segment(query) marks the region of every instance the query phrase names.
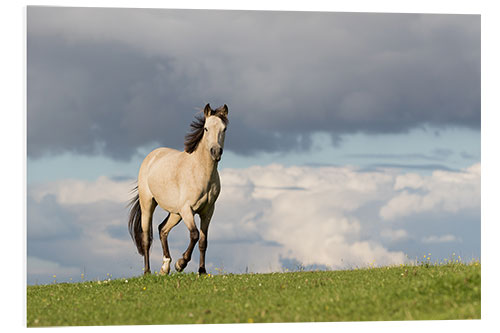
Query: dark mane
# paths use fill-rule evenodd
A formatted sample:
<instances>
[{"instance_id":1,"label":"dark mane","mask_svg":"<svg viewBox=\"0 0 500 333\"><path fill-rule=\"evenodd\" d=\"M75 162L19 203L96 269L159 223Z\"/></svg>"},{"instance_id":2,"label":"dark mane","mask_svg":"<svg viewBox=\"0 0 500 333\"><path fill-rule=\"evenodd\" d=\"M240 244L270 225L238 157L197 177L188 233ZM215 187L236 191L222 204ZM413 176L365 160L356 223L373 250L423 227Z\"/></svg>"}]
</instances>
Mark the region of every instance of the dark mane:
<instances>
[{"instance_id":1,"label":"dark mane","mask_svg":"<svg viewBox=\"0 0 500 333\"><path fill-rule=\"evenodd\" d=\"M185 141L184 143L186 153L191 153L195 151L197 147L203 136L204 126L205 122L205 118L203 117L195 117L195 118L190 125L191 130L185 137Z\"/></svg>"},{"instance_id":2,"label":"dark mane","mask_svg":"<svg viewBox=\"0 0 500 333\"><path fill-rule=\"evenodd\" d=\"M185 152L190 153L194 152L202 138L204 133L205 117L203 116L197 116L190 125L191 131L185 136L185 140L184 144L185 148ZM214 116L218 116L226 126L228 122L227 116L220 112L218 112Z\"/></svg>"}]
</instances>

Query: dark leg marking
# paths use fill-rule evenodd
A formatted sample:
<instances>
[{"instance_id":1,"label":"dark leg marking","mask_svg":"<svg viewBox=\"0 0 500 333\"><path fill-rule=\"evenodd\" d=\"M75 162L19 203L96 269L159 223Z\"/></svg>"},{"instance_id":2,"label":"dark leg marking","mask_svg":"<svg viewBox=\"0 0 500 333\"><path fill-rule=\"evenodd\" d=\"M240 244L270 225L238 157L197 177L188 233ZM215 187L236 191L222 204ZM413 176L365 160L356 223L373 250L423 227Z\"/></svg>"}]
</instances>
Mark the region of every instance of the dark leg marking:
<instances>
[{"instance_id":1,"label":"dark leg marking","mask_svg":"<svg viewBox=\"0 0 500 333\"><path fill-rule=\"evenodd\" d=\"M207 248L208 242L208 230L211 218L214 210L214 205L209 210L200 216L201 220L200 227L200 234L199 245L198 243L200 253L199 262L199 271L198 269L199 274L206 274L205 261L205 256Z\"/></svg>"},{"instance_id":2,"label":"dark leg marking","mask_svg":"<svg viewBox=\"0 0 500 333\"><path fill-rule=\"evenodd\" d=\"M181 272L186 267L188 262L191 260L191 256L194 248L199 239L199 231L198 231L195 226L194 229L190 230L190 243L187 249L183 254L182 258L181 258L176 262L175 267L177 271Z\"/></svg>"}]
</instances>

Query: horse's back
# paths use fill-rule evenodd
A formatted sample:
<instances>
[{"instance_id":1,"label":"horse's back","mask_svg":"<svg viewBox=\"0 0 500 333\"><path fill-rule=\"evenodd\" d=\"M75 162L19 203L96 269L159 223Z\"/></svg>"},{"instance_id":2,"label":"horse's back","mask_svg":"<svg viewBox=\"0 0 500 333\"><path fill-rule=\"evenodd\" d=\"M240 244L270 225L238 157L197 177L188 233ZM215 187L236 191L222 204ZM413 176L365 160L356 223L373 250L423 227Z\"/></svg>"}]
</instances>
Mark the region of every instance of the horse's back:
<instances>
[{"instance_id":1,"label":"horse's back","mask_svg":"<svg viewBox=\"0 0 500 333\"><path fill-rule=\"evenodd\" d=\"M177 160L178 161L183 153L178 150L166 147L160 147L150 152L145 158L142 163L139 171L138 184L139 188L144 187L149 183L149 178L153 176L156 173L155 170L168 168L169 164L174 168Z\"/></svg>"},{"instance_id":2,"label":"horse's back","mask_svg":"<svg viewBox=\"0 0 500 333\"><path fill-rule=\"evenodd\" d=\"M178 150L166 147L161 147L156 149L155 149L149 153L143 161L141 165L140 172L146 173L150 172L152 167L159 161L166 158L172 160L176 157L181 155L183 153Z\"/></svg>"}]
</instances>

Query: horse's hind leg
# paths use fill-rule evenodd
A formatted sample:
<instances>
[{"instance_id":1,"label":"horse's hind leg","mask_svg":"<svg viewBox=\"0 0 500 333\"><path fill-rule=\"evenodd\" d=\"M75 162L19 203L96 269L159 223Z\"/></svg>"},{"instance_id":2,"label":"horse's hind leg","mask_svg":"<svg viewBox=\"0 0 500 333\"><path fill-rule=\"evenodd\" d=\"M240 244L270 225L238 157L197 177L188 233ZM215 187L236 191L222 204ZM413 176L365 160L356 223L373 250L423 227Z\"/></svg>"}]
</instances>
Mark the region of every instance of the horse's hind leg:
<instances>
[{"instance_id":1,"label":"horse's hind leg","mask_svg":"<svg viewBox=\"0 0 500 333\"><path fill-rule=\"evenodd\" d=\"M180 213L190 233L190 241L189 245L187 249L183 254L182 258L177 261L175 265L176 270L180 272L186 267L188 262L191 260L191 256L194 248L199 239L199 232L195 224L194 220L194 216L191 207L185 207Z\"/></svg>"},{"instance_id":2,"label":"horse's hind leg","mask_svg":"<svg viewBox=\"0 0 500 333\"><path fill-rule=\"evenodd\" d=\"M177 225L181 221L181 216L178 214L172 214L170 213L163 221L158 227L161 242L163 250L163 263L160 272L161 275L169 274L170 270L170 266L171 258L169 251L168 242L168 235L171 229Z\"/></svg>"},{"instance_id":3,"label":"horse's hind leg","mask_svg":"<svg viewBox=\"0 0 500 333\"><path fill-rule=\"evenodd\" d=\"M142 237L142 244L144 252L144 273L145 275L150 273L149 251L152 241L152 219L154 210L157 204L153 197L145 198L140 198L140 202L142 215L141 217Z\"/></svg>"}]
</instances>

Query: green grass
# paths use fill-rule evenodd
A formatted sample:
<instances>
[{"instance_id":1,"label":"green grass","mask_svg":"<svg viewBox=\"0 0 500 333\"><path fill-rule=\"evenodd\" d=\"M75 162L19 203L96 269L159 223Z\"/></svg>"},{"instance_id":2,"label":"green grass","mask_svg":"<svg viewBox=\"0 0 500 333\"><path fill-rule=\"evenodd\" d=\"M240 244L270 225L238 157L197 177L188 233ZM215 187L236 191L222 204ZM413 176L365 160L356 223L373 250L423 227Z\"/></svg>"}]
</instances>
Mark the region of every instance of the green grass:
<instances>
[{"instance_id":1,"label":"green grass","mask_svg":"<svg viewBox=\"0 0 500 333\"><path fill-rule=\"evenodd\" d=\"M145 277L76 283L64 283L27 287L27 326L159 324L276 322L410 320L459 319L481 319L481 267L479 263L463 264L452 264L443 265L416 265L337 271L293 272L287 273L197 276L197 274L174 274L167 276L152 275Z\"/></svg>"}]
</instances>

